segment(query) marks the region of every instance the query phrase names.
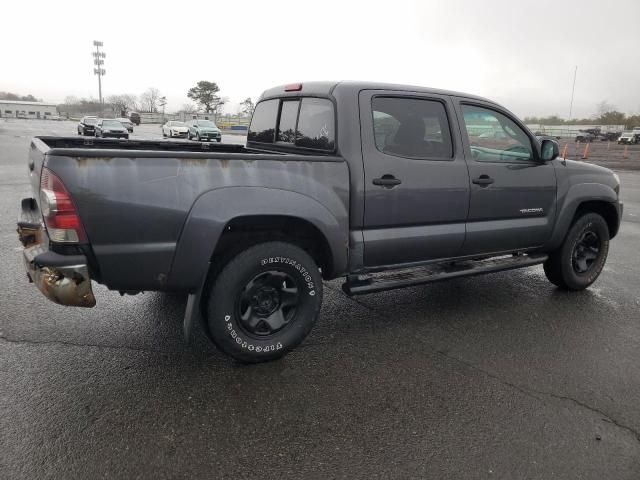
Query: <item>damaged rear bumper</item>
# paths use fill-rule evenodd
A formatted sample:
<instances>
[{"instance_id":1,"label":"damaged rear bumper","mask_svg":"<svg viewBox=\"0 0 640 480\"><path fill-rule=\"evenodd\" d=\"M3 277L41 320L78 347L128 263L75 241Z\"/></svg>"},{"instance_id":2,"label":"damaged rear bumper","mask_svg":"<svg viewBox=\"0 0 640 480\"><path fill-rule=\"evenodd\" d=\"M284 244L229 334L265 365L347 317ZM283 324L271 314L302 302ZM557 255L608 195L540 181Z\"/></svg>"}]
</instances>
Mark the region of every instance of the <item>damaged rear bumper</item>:
<instances>
[{"instance_id":1,"label":"damaged rear bumper","mask_svg":"<svg viewBox=\"0 0 640 480\"><path fill-rule=\"evenodd\" d=\"M87 259L84 255L61 255L48 249L48 238L41 222L34 199L22 199L22 211L17 226L19 238L24 247L23 256L28 277L47 298L58 304L69 306L91 307L95 306L96 301L92 291Z\"/></svg>"}]
</instances>

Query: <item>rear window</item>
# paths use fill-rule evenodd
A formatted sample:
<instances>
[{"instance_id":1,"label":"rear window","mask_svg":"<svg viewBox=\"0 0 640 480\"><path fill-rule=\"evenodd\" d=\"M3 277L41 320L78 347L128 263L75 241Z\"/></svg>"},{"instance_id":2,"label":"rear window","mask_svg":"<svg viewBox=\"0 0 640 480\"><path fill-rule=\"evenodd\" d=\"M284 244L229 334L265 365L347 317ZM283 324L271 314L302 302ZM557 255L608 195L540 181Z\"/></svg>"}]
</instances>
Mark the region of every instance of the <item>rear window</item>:
<instances>
[{"instance_id":1,"label":"rear window","mask_svg":"<svg viewBox=\"0 0 640 480\"><path fill-rule=\"evenodd\" d=\"M300 99L274 99L261 102L256 107L248 134L248 141L252 142L273 144L274 142L291 144L293 146L318 150L331 151L335 150L335 120L333 103L326 99L307 97Z\"/></svg>"}]
</instances>

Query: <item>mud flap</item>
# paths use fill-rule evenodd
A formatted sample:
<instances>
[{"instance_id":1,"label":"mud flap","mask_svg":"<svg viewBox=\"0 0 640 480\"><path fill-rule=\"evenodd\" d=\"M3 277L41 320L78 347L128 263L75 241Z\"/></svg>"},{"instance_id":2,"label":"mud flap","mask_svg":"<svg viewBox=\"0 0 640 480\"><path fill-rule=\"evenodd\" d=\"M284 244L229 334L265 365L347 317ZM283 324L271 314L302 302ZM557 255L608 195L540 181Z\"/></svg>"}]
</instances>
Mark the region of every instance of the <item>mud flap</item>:
<instances>
[{"instance_id":1,"label":"mud flap","mask_svg":"<svg viewBox=\"0 0 640 480\"><path fill-rule=\"evenodd\" d=\"M194 322L200 321L207 335L209 335L208 328L206 324L206 320L202 314L201 305L202 293L205 287L207 276L206 274L201 282L199 287L195 293L190 293L188 296L183 323L183 331L184 341L186 344L190 343ZM207 268L207 273L209 272L209 268Z\"/></svg>"}]
</instances>

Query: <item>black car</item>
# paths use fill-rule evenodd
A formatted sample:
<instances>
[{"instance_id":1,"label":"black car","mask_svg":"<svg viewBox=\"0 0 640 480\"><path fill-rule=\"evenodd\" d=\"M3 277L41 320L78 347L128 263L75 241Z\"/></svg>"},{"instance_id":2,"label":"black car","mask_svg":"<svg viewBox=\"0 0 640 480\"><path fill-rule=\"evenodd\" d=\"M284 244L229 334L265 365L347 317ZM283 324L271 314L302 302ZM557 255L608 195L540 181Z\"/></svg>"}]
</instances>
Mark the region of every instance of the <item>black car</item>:
<instances>
[{"instance_id":1,"label":"black car","mask_svg":"<svg viewBox=\"0 0 640 480\"><path fill-rule=\"evenodd\" d=\"M130 112L128 116L129 120L134 124L138 126L139 126L141 122L141 118L138 112Z\"/></svg>"},{"instance_id":2,"label":"black car","mask_svg":"<svg viewBox=\"0 0 640 480\"><path fill-rule=\"evenodd\" d=\"M98 120L97 117L89 116L84 116L80 121L77 127L77 131L78 135L82 135L84 136L89 135L93 136L95 133L95 126Z\"/></svg>"},{"instance_id":3,"label":"black car","mask_svg":"<svg viewBox=\"0 0 640 480\"><path fill-rule=\"evenodd\" d=\"M129 139L129 133L126 127L122 125L119 121L112 119L99 119L96 125L95 130L95 136L104 138L109 137L118 138L122 138Z\"/></svg>"}]
</instances>

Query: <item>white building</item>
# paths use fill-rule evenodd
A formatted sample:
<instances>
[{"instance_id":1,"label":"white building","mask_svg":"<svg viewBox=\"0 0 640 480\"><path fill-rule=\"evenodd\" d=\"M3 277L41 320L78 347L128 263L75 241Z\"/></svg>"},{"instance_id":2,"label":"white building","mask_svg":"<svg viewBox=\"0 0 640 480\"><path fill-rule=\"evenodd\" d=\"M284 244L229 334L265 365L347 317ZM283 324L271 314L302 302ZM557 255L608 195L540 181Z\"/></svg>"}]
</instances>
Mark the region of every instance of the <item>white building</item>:
<instances>
[{"instance_id":1,"label":"white building","mask_svg":"<svg viewBox=\"0 0 640 480\"><path fill-rule=\"evenodd\" d=\"M0 100L0 118L20 118L47 119L54 115L58 115L56 104L40 102L5 100Z\"/></svg>"}]
</instances>

